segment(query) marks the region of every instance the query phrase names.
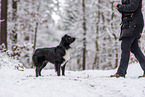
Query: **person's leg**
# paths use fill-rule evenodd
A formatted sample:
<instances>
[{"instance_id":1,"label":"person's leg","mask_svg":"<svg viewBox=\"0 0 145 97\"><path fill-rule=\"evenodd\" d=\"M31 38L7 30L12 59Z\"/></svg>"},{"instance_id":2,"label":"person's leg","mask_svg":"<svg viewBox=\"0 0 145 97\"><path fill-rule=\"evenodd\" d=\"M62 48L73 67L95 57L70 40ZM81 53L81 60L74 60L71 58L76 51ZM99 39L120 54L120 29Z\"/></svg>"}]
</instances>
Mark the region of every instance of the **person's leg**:
<instances>
[{"instance_id":1,"label":"person's leg","mask_svg":"<svg viewBox=\"0 0 145 97\"><path fill-rule=\"evenodd\" d=\"M142 70L143 68L144 74L145 76L145 57L141 50L140 49L138 43L138 38L136 38L134 42L133 42L131 47L131 51L135 56L139 62L141 66Z\"/></svg>"},{"instance_id":2,"label":"person's leg","mask_svg":"<svg viewBox=\"0 0 145 97\"><path fill-rule=\"evenodd\" d=\"M121 48L122 51L120 64L116 74L117 74L122 77L125 77L128 66L130 56L131 46L135 39L135 37L126 37L122 39Z\"/></svg>"}]
</instances>

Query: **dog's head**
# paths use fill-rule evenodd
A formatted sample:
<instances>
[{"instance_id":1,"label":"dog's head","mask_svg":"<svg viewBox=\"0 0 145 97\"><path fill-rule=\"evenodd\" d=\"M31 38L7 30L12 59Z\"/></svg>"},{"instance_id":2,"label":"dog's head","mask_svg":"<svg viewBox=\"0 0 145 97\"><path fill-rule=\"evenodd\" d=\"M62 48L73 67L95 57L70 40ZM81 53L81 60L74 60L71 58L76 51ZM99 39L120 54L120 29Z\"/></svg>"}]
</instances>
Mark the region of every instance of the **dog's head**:
<instances>
[{"instance_id":1,"label":"dog's head","mask_svg":"<svg viewBox=\"0 0 145 97\"><path fill-rule=\"evenodd\" d=\"M62 37L62 41L65 42L63 43L69 45L74 42L76 38L70 36L66 34Z\"/></svg>"}]
</instances>

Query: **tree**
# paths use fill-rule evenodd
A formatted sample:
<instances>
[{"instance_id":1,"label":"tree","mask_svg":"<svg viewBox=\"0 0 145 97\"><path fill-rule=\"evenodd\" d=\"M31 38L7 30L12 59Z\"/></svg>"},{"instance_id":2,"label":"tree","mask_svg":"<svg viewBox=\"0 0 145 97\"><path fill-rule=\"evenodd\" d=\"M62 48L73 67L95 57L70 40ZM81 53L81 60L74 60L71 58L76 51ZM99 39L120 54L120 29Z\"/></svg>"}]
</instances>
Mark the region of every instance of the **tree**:
<instances>
[{"instance_id":1,"label":"tree","mask_svg":"<svg viewBox=\"0 0 145 97\"><path fill-rule=\"evenodd\" d=\"M33 52L34 52L36 48L37 38L37 34L38 30L37 32L38 28L38 21L36 21L35 33L34 38L34 43L32 44L34 44L33 48ZM39 11L39 10L41 3L38 5L37 11Z\"/></svg>"},{"instance_id":2,"label":"tree","mask_svg":"<svg viewBox=\"0 0 145 97\"><path fill-rule=\"evenodd\" d=\"M17 4L18 0L12 0L12 21L14 22L18 21L17 20ZM12 31L12 35L11 40L12 38L12 44L13 46L11 47L15 46L15 45L17 42L17 24L15 22L13 30Z\"/></svg>"},{"instance_id":3,"label":"tree","mask_svg":"<svg viewBox=\"0 0 145 97\"><path fill-rule=\"evenodd\" d=\"M0 32L0 45L1 45L5 46L3 47L7 49L7 6L8 0L1 0L1 19L0 20L5 20L3 21L2 21L0 27L1 25L0 29L1 27ZM2 47L1 48L2 50Z\"/></svg>"},{"instance_id":4,"label":"tree","mask_svg":"<svg viewBox=\"0 0 145 97\"><path fill-rule=\"evenodd\" d=\"M12 42L11 46L12 45L11 47L12 51L11 56L15 57L20 55L19 54L17 51L18 48L17 43L17 38L18 34L17 29L18 24L17 23L17 17L18 19L17 15L17 11L18 9L17 8L18 0L12 0L12 19L11 17L13 25L13 26L12 30L10 34L10 38Z\"/></svg>"},{"instance_id":5,"label":"tree","mask_svg":"<svg viewBox=\"0 0 145 97\"><path fill-rule=\"evenodd\" d=\"M82 0L82 5L83 19L83 25L82 23L83 27L83 56L82 69L85 70L86 68L86 30L87 32L86 23L86 12L85 8L86 10L85 4L85 0Z\"/></svg>"},{"instance_id":6,"label":"tree","mask_svg":"<svg viewBox=\"0 0 145 97\"><path fill-rule=\"evenodd\" d=\"M95 18L98 18L94 20L98 21L96 23L96 39L95 44L96 50L95 57L92 69L99 69L99 47L98 43L99 37L98 38L99 34L99 29L100 25L99 27L100 19L100 7L101 6L97 5L97 11L96 9L97 17ZM101 1L99 0L98 1L97 3L99 4L101 4ZM96 4L96 3L95 3L95 4Z\"/></svg>"}]
</instances>

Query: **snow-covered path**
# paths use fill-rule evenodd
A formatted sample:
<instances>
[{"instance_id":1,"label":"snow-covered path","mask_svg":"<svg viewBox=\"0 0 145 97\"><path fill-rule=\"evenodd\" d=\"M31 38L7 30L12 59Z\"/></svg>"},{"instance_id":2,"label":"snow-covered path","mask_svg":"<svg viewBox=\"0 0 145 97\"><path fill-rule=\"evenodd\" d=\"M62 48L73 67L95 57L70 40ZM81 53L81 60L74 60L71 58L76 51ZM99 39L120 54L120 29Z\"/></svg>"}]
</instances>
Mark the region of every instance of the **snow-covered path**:
<instances>
[{"instance_id":1,"label":"snow-covered path","mask_svg":"<svg viewBox=\"0 0 145 97\"><path fill-rule=\"evenodd\" d=\"M109 78L108 76L115 73L116 70L106 70L102 71L102 70L79 71L75 72L76 71L66 71L66 76L62 76L58 77L54 71L55 70L44 70L43 69L42 74L44 76L36 78L35 73L33 69L26 69L23 71L18 71L11 68L5 66L0 69L0 97L145 97L145 78L142 78L138 79L138 75L142 75L142 71L139 66L139 64L133 64L129 66L128 73L126 77L127 78Z\"/></svg>"}]
</instances>

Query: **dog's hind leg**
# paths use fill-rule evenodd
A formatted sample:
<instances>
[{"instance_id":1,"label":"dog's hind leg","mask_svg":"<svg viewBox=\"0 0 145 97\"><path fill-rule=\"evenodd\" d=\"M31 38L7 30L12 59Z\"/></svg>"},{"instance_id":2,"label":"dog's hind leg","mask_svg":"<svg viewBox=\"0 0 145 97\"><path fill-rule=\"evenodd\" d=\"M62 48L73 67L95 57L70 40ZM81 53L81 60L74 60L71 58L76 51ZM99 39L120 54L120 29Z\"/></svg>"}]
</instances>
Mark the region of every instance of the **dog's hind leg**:
<instances>
[{"instance_id":1,"label":"dog's hind leg","mask_svg":"<svg viewBox=\"0 0 145 97\"><path fill-rule=\"evenodd\" d=\"M67 60L63 66L61 66L62 74L64 77L65 75L65 67L68 61Z\"/></svg>"},{"instance_id":2,"label":"dog's hind leg","mask_svg":"<svg viewBox=\"0 0 145 97\"><path fill-rule=\"evenodd\" d=\"M34 53L33 58L33 62L36 67L35 71L36 73L36 77L40 76L39 75L40 67L39 68L38 56L37 57Z\"/></svg>"},{"instance_id":3,"label":"dog's hind leg","mask_svg":"<svg viewBox=\"0 0 145 97\"><path fill-rule=\"evenodd\" d=\"M37 60L35 60L36 64L36 77L41 76L41 70L47 65L43 63L47 62L45 60L45 56L37 56Z\"/></svg>"},{"instance_id":4,"label":"dog's hind leg","mask_svg":"<svg viewBox=\"0 0 145 97\"><path fill-rule=\"evenodd\" d=\"M47 62L43 62L41 67L40 68L39 72L39 76L41 76L41 72L43 68L47 65Z\"/></svg>"},{"instance_id":5,"label":"dog's hind leg","mask_svg":"<svg viewBox=\"0 0 145 97\"><path fill-rule=\"evenodd\" d=\"M57 73L58 69L58 63L55 63L55 70Z\"/></svg>"}]
</instances>

